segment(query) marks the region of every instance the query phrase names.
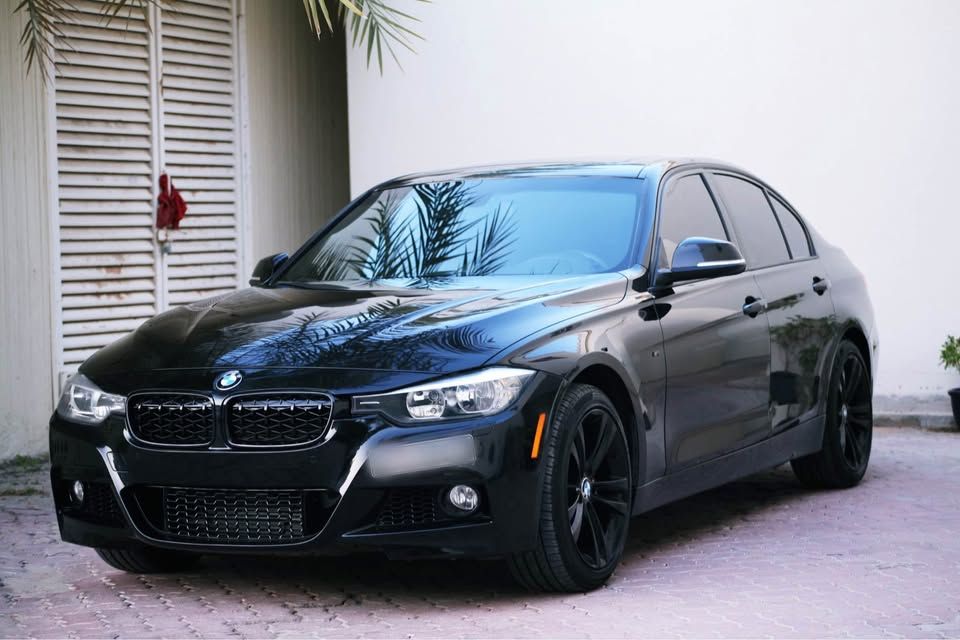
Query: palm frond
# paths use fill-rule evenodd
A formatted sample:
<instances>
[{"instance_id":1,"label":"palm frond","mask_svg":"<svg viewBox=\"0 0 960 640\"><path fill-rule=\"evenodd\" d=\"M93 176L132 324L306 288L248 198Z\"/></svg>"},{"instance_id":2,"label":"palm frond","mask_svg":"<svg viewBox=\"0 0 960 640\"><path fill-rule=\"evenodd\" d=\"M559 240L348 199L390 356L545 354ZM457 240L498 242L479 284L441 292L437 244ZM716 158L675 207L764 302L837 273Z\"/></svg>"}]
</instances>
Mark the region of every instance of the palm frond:
<instances>
[{"instance_id":1,"label":"palm frond","mask_svg":"<svg viewBox=\"0 0 960 640\"><path fill-rule=\"evenodd\" d=\"M472 255L469 262L465 251L462 275L473 276L491 275L502 268L509 256L510 247L516 242L516 236L517 224L514 218L514 211L511 203L505 206L499 205L491 215L485 219L483 229L475 238Z\"/></svg>"},{"instance_id":2,"label":"palm frond","mask_svg":"<svg viewBox=\"0 0 960 640\"><path fill-rule=\"evenodd\" d=\"M445 278L456 274L456 269L451 269L449 263L451 259L458 257L468 241L467 234L479 221L466 222L462 218L462 212L476 201L473 191L461 181L415 185L414 191L418 199L417 204L418 222L419 226L417 238L420 249L417 275L424 279Z\"/></svg>"},{"instance_id":3,"label":"palm frond","mask_svg":"<svg viewBox=\"0 0 960 640\"><path fill-rule=\"evenodd\" d=\"M66 0L23 0L15 7L14 13L23 12L26 20L19 42L24 49L25 60L28 72L33 68L34 64L39 65L43 79L48 80L48 66L53 64L53 38L64 36L58 24L66 21L66 12L74 7Z\"/></svg>"},{"instance_id":4,"label":"palm frond","mask_svg":"<svg viewBox=\"0 0 960 640\"><path fill-rule=\"evenodd\" d=\"M303 2L309 25L318 37L322 36L324 31L323 27L325 23L327 28L332 33L334 29L329 10L325 0L303 0ZM323 18L323 22L321 22L321 14Z\"/></svg>"},{"instance_id":5,"label":"palm frond","mask_svg":"<svg viewBox=\"0 0 960 640\"><path fill-rule=\"evenodd\" d=\"M103 6L101 12L106 17L108 22L116 17L126 9L126 16L128 20L132 17L134 10L138 10L149 27L148 16L148 10L151 5L159 4L159 0L103 0Z\"/></svg>"},{"instance_id":6,"label":"palm frond","mask_svg":"<svg viewBox=\"0 0 960 640\"><path fill-rule=\"evenodd\" d=\"M366 45L367 65L371 65L373 53L376 52L379 71L383 74L383 48L401 66L396 53L399 46L415 53L414 42L424 38L411 28L419 19L392 6L384 0L303 0L308 24L318 37L327 32L332 33L337 26L327 1L337 2L336 22L349 22L353 46ZM68 12L75 9L72 0L20 0L13 13L23 12L26 20L20 39L28 72L36 65L40 66L44 81L48 80L48 68L53 62L54 38L64 37L59 25L72 22ZM151 4L169 5L173 0L104 0L103 13L107 24L126 10L127 20L131 19L134 11L138 10L143 14L148 30L147 9Z\"/></svg>"},{"instance_id":7,"label":"palm frond","mask_svg":"<svg viewBox=\"0 0 960 640\"><path fill-rule=\"evenodd\" d=\"M312 260L314 267L314 278L319 281L335 281L347 279L354 273L352 252L350 248L341 244L332 244L321 248Z\"/></svg>"},{"instance_id":8,"label":"palm frond","mask_svg":"<svg viewBox=\"0 0 960 640\"><path fill-rule=\"evenodd\" d=\"M373 214L369 221L371 229L371 238L363 237L358 238L360 248L353 262L354 269L360 277L370 281L381 279L412 277L414 273L411 255L412 246L409 240L409 220L399 220L398 208L402 201L400 197L395 195L388 195L374 205Z\"/></svg>"},{"instance_id":9,"label":"palm frond","mask_svg":"<svg viewBox=\"0 0 960 640\"><path fill-rule=\"evenodd\" d=\"M397 65L402 68L397 55L397 48L401 47L415 53L414 43L424 38L411 28L419 19L392 6L384 0L332 0L338 3L337 20L348 24L351 34L352 47L365 46L367 66L371 65L375 51L379 70L383 74L383 50L385 49ZM319 38L325 31L333 33L334 26L327 0L303 0L309 25ZM430 0L418 0L425 3Z\"/></svg>"},{"instance_id":10,"label":"palm frond","mask_svg":"<svg viewBox=\"0 0 960 640\"><path fill-rule=\"evenodd\" d=\"M68 13L77 10L71 0L23 0L15 7L14 13L21 12L26 16L26 22L20 38L20 46L24 48L24 56L28 73L35 64L39 65L44 82L49 80L48 67L54 63L54 39L65 37L59 25L72 23L73 17ZM141 13L146 27L151 29L147 11L150 5L159 4L166 0L103 0L102 13L104 24L108 24L126 10L126 19L128 25L136 9Z\"/></svg>"},{"instance_id":11,"label":"palm frond","mask_svg":"<svg viewBox=\"0 0 960 640\"><path fill-rule=\"evenodd\" d=\"M391 324L397 315L401 316L410 310L403 306L402 300L394 298L373 304L366 310L352 316L347 316L340 319L316 325L315 330L320 340L325 343L333 341L333 344L340 344L361 336L375 335Z\"/></svg>"}]
</instances>

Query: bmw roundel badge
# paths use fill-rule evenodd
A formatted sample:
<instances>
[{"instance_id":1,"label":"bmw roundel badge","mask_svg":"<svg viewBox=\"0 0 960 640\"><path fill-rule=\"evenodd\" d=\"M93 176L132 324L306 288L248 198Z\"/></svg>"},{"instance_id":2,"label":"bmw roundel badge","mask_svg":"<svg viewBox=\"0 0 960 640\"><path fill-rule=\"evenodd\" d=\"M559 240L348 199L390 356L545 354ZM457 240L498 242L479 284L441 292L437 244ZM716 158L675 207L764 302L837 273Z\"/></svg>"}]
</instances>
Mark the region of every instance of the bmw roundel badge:
<instances>
[{"instance_id":1,"label":"bmw roundel badge","mask_svg":"<svg viewBox=\"0 0 960 640\"><path fill-rule=\"evenodd\" d=\"M236 370L232 370L224 373L217 379L215 385L218 390L226 391L235 387L242 381L242 375L240 371Z\"/></svg>"}]
</instances>

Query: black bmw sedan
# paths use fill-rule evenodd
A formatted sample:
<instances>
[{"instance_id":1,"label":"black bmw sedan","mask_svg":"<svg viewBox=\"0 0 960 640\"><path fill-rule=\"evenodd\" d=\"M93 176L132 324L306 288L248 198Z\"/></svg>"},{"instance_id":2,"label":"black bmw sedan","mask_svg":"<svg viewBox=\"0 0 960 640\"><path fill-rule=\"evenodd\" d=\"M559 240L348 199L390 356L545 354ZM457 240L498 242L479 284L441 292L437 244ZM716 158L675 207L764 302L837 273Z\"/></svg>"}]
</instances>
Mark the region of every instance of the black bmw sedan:
<instances>
[{"instance_id":1,"label":"black bmw sedan","mask_svg":"<svg viewBox=\"0 0 960 640\"><path fill-rule=\"evenodd\" d=\"M631 516L789 460L802 484L817 487L852 487L863 477L871 450L873 378L879 341L863 277L840 249L829 244L769 185L740 169L710 161L660 160L642 162L490 167L400 178L381 184L356 199L294 254L270 256L259 263L247 289L171 309L89 358L66 386L50 425L51 476L62 539L93 548L115 568L137 572L185 570L201 553L331 553L374 548L398 556L502 556L519 582L535 590L578 591L598 587L612 574L622 556Z\"/></svg>"}]
</instances>

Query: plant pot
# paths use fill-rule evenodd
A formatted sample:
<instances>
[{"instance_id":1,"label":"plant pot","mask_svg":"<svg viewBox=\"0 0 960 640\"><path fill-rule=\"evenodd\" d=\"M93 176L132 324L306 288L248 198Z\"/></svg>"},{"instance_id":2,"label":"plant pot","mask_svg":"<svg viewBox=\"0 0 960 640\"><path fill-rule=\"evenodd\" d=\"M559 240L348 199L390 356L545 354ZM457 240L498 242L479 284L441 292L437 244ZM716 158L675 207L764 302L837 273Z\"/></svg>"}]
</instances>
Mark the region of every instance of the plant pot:
<instances>
[{"instance_id":1,"label":"plant pot","mask_svg":"<svg viewBox=\"0 0 960 640\"><path fill-rule=\"evenodd\" d=\"M951 403L954 421L956 426L960 429L960 388L956 388L948 391L951 399Z\"/></svg>"}]
</instances>

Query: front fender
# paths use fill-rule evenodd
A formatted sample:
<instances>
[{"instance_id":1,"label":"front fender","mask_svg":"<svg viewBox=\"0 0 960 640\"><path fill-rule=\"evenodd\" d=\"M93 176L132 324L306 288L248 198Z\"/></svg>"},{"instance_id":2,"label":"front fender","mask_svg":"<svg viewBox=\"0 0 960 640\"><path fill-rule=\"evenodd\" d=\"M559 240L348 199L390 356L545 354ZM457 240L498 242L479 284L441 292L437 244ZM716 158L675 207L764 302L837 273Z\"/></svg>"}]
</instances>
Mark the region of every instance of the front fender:
<instances>
[{"instance_id":1,"label":"front fender","mask_svg":"<svg viewBox=\"0 0 960 640\"><path fill-rule=\"evenodd\" d=\"M665 468L663 409L665 394L665 361L662 355L662 335L652 295L631 291L622 301L587 317L581 317L561 327L548 328L512 348L500 361L513 365L546 371L562 377L565 386L576 381L583 381L601 387L611 396L613 391L604 387L617 380L629 400L635 420L629 425L637 445L636 466L638 485L662 475Z\"/></svg>"}]
</instances>

